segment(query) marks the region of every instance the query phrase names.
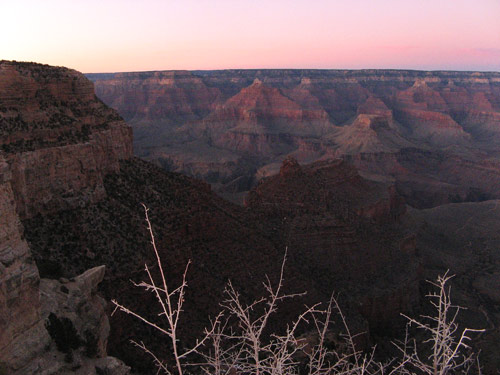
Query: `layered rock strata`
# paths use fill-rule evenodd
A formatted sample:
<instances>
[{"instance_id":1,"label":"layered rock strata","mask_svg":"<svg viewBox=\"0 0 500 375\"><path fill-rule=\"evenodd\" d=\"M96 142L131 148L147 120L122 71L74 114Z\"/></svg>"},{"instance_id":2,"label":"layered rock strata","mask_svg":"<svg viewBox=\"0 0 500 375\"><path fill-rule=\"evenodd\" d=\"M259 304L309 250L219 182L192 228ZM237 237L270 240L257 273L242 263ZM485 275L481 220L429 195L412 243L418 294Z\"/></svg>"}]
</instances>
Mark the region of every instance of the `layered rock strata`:
<instances>
[{"instance_id":1,"label":"layered rock strata","mask_svg":"<svg viewBox=\"0 0 500 375\"><path fill-rule=\"evenodd\" d=\"M132 137L131 131L116 113L97 99L93 92L93 85L81 74L72 70L25 63L14 63L2 61L0 65L0 144L11 172L13 189L17 211L22 219L41 213L48 213L63 209L67 209L98 201L104 197L103 178L106 174L118 170L119 160L131 157L132 151L131 145Z\"/></svg>"},{"instance_id":2,"label":"layered rock strata","mask_svg":"<svg viewBox=\"0 0 500 375\"><path fill-rule=\"evenodd\" d=\"M395 181L397 189L412 206L429 207L448 202L500 197L497 187L500 180L499 143L500 73L399 71L395 70L227 70L222 71L171 71L88 75L95 82L97 95L126 118L134 129L136 154L165 168L203 178L222 194L229 197L254 185L261 176L260 170L277 169L286 156L293 156L303 163L339 157L354 163L365 175L376 180ZM474 171L486 169L493 187L486 186ZM425 169L421 166L421 155L432 154ZM439 158L448 159L445 166ZM371 162L356 162L362 158Z\"/></svg>"},{"instance_id":3,"label":"layered rock strata","mask_svg":"<svg viewBox=\"0 0 500 375\"><path fill-rule=\"evenodd\" d=\"M131 131L114 111L107 107L94 96L92 84L81 74L72 70L35 64L0 61L0 364L2 371L14 374L96 373L96 367L113 369L117 375L128 371L118 360L106 358L106 345L109 327L104 301L95 295L97 284L102 280L104 269L87 273L66 286L58 282L41 279L30 248L25 240L21 220L37 215L84 206L102 200L105 196L103 181L105 175L119 168L119 160L131 157ZM74 343L60 343L61 337L67 339L68 332L74 335ZM52 333L49 327L52 321Z\"/></svg>"}]
</instances>

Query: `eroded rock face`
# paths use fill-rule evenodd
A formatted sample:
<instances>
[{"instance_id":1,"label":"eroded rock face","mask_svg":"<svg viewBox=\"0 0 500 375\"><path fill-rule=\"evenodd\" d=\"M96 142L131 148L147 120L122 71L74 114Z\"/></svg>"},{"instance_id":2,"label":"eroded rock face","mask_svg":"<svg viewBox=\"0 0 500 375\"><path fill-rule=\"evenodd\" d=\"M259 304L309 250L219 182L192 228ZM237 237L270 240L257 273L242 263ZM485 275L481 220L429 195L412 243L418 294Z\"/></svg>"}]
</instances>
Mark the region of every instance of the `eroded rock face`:
<instances>
[{"instance_id":1,"label":"eroded rock face","mask_svg":"<svg viewBox=\"0 0 500 375\"><path fill-rule=\"evenodd\" d=\"M112 357L108 357L106 348L110 327L106 309L107 303L103 298L96 294L98 284L103 280L105 272L105 266L100 266L89 270L71 280L63 279L59 280L42 279L40 285L40 293L42 304L41 312L45 328L48 333L50 340L45 350L41 353L19 372L27 374L56 374L65 373L88 374L99 374L104 370L108 369L106 373L120 375L128 374L130 369L120 361Z\"/></svg>"},{"instance_id":2,"label":"eroded rock face","mask_svg":"<svg viewBox=\"0 0 500 375\"><path fill-rule=\"evenodd\" d=\"M12 358L2 355L2 364L9 374L17 375L40 374L101 374L101 370L109 369L106 373L120 375L128 374L130 369L120 361L106 355L106 346L109 333L109 322L106 312L107 302L96 294L97 285L102 281L106 268L102 266L87 271L71 280L63 279L59 280L42 279L36 289L40 302L36 307L39 314L36 325L32 328L23 332L16 345L10 344L9 347L15 349L16 357Z\"/></svg>"},{"instance_id":3,"label":"eroded rock face","mask_svg":"<svg viewBox=\"0 0 500 375\"><path fill-rule=\"evenodd\" d=\"M73 208L100 200L104 197L103 178L107 173L119 170L118 161L132 156L132 136L131 131L116 113L100 102L93 93L93 85L81 74L73 70L26 63L16 63L0 61L0 146L3 150L12 175L12 183L17 211L22 219L41 213L53 212L62 209Z\"/></svg>"},{"instance_id":4,"label":"eroded rock face","mask_svg":"<svg viewBox=\"0 0 500 375\"><path fill-rule=\"evenodd\" d=\"M75 338L75 346L85 346L85 351L95 356L102 357L106 355L106 346L110 328L106 313L107 302L96 294L98 284L103 280L105 272L105 266L101 266L90 269L70 281L63 279L59 280L41 279L40 290L42 302L42 313L46 321L46 325L52 338L56 337L56 345L61 347L65 344L69 346L61 350L65 351L74 344L70 342L58 342L57 340L64 341L64 337L57 337L61 322L65 320L70 320L74 328Z\"/></svg>"},{"instance_id":5,"label":"eroded rock face","mask_svg":"<svg viewBox=\"0 0 500 375\"><path fill-rule=\"evenodd\" d=\"M17 210L22 218L30 217L38 213L48 213L63 209L69 209L101 200L104 196L103 178L106 174L118 170L118 160L130 157L130 133L124 124L110 126L110 128L90 136L89 142L41 149L13 154L6 157L11 165L12 175L12 182L15 193Z\"/></svg>"},{"instance_id":6,"label":"eroded rock face","mask_svg":"<svg viewBox=\"0 0 500 375\"><path fill-rule=\"evenodd\" d=\"M90 271L78 277L66 286L54 280L41 280L30 249L25 241L21 220L37 215L84 206L102 200L105 196L103 181L106 174L117 170L121 159L129 158L132 152L131 131L114 111L108 108L94 96L92 84L81 74L72 70L35 64L0 61L0 360L1 368L11 374L51 374L74 373L93 374L97 371L89 358L100 358L98 366L106 369L107 363L119 373L125 373L126 367L119 368L113 359L106 360L106 345L109 328L104 299L95 296L95 288L104 275L104 268ZM65 346L60 343L61 331L63 337L75 333L75 341Z\"/></svg>"},{"instance_id":7,"label":"eroded rock face","mask_svg":"<svg viewBox=\"0 0 500 375\"><path fill-rule=\"evenodd\" d=\"M27 335L42 336L30 342L31 349L36 352L43 348L47 337L43 336L43 323L41 324L41 309L38 286L40 281L37 267L36 267L27 244L22 235L23 231L19 217L16 212L14 196L11 185L11 175L8 165L0 153L0 356L1 360L13 368L17 368L23 365L30 356L25 354L25 348Z\"/></svg>"},{"instance_id":8,"label":"eroded rock face","mask_svg":"<svg viewBox=\"0 0 500 375\"><path fill-rule=\"evenodd\" d=\"M56 374L71 373L96 374L95 366L104 368L113 363L117 374L125 374L129 370L122 363L111 358L106 359L106 347L109 330L109 323L106 311L106 302L95 294L97 286L104 276L104 267L92 269L77 277L71 282L67 280L60 282L55 280L41 279L27 243L23 237L23 228L16 212L14 195L10 183L11 176L8 165L3 158L0 159L0 358L2 369L9 374ZM74 332L73 343L69 338Z\"/></svg>"},{"instance_id":9,"label":"eroded rock face","mask_svg":"<svg viewBox=\"0 0 500 375\"><path fill-rule=\"evenodd\" d=\"M449 202L499 197L500 191L484 185L474 171L488 169L489 176L495 186L500 180L499 118L500 110L500 73L391 71L387 70L338 71L285 70L230 70L197 72L161 72L89 75L95 83L98 96L126 117L136 132L135 145L136 155L156 162L170 169L206 179L219 192L228 196L240 178L256 183L264 170L275 170L287 156L293 156L303 163L341 157L349 161L371 159L370 163L362 162L354 165L366 175L376 180L395 181L398 191L415 207L429 207ZM433 156L423 170L420 156L426 153L437 154L451 162L444 164ZM422 193L426 198L417 199ZM246 168L234 167L245 164Z\"/></svg>"}]
</instances>

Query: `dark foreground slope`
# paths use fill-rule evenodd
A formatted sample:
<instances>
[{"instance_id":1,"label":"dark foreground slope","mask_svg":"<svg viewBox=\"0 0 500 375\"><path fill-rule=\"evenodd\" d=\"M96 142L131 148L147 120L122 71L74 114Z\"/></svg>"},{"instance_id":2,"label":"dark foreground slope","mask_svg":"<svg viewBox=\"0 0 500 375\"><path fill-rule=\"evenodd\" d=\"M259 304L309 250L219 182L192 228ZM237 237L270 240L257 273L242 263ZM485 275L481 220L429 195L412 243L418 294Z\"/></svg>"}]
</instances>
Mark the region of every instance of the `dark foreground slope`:
<instances>
[{"instance_id":1,"label":"dark foreground slope","mask_svg":"<svg viewBox=\"0 0 500 375\"><path fill-rule=\"evenodd\" d=\"M209 181L219 193L238 199L262 177L276 173L286 156L293 156L302 163L340 157L352 163L369 178L395 183L398 191L411 206L424 208L450 202L475 201L500 197L499 127L500 121L500 74L479 72L437 72L381 70L342 71L338 70L227 70L223 71L172 71L89 75L96 85L96 93L106 103L117 110L134 129L136 155L161 165L168 170L180 171Z\"/></svg>"},{"instance_id":2,"label":"dark foreground slope","mask_svg":"<svg viewBox=\"0 0 500 375\"><path fill-rule=\"evenodd\" d=\"M414 230L401 223L406 214L406 207L403 200L395 192L394 186L367 180L361 177L356 169L341 160L318 162L305 166L300 166L295 159L286 159L278 174L263 180L247 197L246 205L251 213L265 222L279 242L287 246L291 261L301 273L308 276L316 289L326 294L331 293L331 288L348 295L357 305L359 310L368 321L371 333L390 335L400 328L397 323L401 311L417 304L419 299L417 284L420 262L416 254Z\"/></svg>"},{"instance_id":3,"label":"dark foreground slope","mask_svg":"<svg viewBox=\"0 0 500 375\"><path fill-rule=\"evenodd\" d=\"M288 291L308 291L308 296L286 306L278 319L283 322L299 312L304 304L328 299L332 291L343 291L347 314L358 323L354 328L367 330L372 334L390 334L401 311L407 311L418 303L418 262L415 255L414 237L398 223L404 209L386 186L371 183L360 178L352 167L336 163L317 166L344 188L327 183L304 199L306 191L298 186L303 180L301 175L289 176L289 185L281 190L294 210L280 201L272 210L260 208L254 199L248 210L227 202L210 191L209 185L178 174L169 173L138 158L120 162L120 172L107 175L104 182L107 197L97 204L47 215L39 215L24 221L25 233L42 275L46 277L69 277L95 264L106 264L109 270L102 289L107 298L117 298L145 315L157 311L156 300L133 288L129 280L137 281L144 277L143 263L155 263L145 224L141 202L149 207L158 246L170 282L178 282L188 260L192 261L182 332L189 338L195 337L218 311L224 287L228 280L249 300L263 293L261 284L267 274L275 280L286 246L289 254L285 275L285 286ZM151 341L153 347L166 348L144 326L119 313L111 321L110 353L137 364L142 362L142 354L127 344L129 338L139 338ZM311 168L308 178L314 185L325 176ZM345 194L352 189L357 191L356 203ZM326 195L333 197L325 209L321 200ZM255 194L263 197L263 185ZM303 192L295 196L291 192ZM352 178L343 180L346 175Z\"/></svg>"},{"instance_id":4,"label":"dark foreground slope","mask_svg":"<svg viewBox=\"0 0 500 375\"><path fill-rule=\"evenodd\" d=\"M426 279L431 280L447 271L454 274L452 296L455 303L466 308L460 314L460 321L470 327L487 329L477 341L482 351L480 358L487 372L495 373L500 367L500 360L498 356L500 348L500 307L500 234L498 230L500 226L500 202L496 200L486 202L451 204L424 210L411 210L406 218L417 231L417 245L425 265L423 272Z\"/></svg>"},{"instance_id":5,"label":"dark foreground slope","mask_svg":"<svg viewBox=\"0 0 500 375\"><path fill-rule=\"evenodd\" d=\"M109 269L101 290L108 299L114 298L147 316L152 316L159 308L155 299L132 285L130 279L138 282L146 277L143 264L147 263L155 269L155 260L146 226L142 202L149 208L158 247L169 282L173 285L179 281L188 261L192 262L188 278L189 288L186 296L185 315L181 323L183 336L191 339L201 333L210 316L216 315L225 285L229 279L248 298L259 295L265 275L277 275L285 247L278 247L248 220L242 209L226 202L211 192L209 185L178 174L167 173L157 167L136 158L121 162L120 172L107 175L104 182L106 198L95 204L72 210L61 211L50 215L39 215L23 222L27 238L42 275L46 277L69 277L93 265L105 263ZM144 362L146 368L150 366L149 361L144 361L143 355L128 343L131 338L145 340L156 348L164 348L165 337L155 336L145 326L123 314L116 314L111 321L112 330L109 347L110 352L139 367ZM302 277L290 265L287 269L287 288L311 289L308 281ZM311 290L312 296L319 297Z\"/></svg>"}]
</instances>

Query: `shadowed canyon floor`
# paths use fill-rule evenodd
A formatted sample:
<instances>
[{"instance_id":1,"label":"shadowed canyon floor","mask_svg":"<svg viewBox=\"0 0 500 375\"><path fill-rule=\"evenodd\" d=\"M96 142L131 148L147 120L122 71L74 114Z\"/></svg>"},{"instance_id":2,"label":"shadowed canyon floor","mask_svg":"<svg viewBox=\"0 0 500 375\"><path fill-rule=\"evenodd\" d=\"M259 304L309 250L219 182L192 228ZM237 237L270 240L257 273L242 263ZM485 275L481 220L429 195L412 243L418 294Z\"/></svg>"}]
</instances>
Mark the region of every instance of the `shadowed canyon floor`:
<instances>
[{"instance_id":1,"label":"shadowed canyon floor","mask_svg":"<svg viewBox=\"0 0 500 375\"><path fill-rule=\"evenodd\" d=\"M422 210L411 210L404 220L417 231L417 249L424 265L423 276L430 281L438 274L442 274L448 270L454 275L452 296L455 303L466 308L461 313L461 322L470 326L487 328L478 340L479 348L484 348L481 355L481 361L489 372L496 372L500 367L500 359L497 354L500 349L500 302L499 298L500 274L500 234L498 230L500 226L500 200L443 205L435 208Z\"/></svg>"}]
</instances>

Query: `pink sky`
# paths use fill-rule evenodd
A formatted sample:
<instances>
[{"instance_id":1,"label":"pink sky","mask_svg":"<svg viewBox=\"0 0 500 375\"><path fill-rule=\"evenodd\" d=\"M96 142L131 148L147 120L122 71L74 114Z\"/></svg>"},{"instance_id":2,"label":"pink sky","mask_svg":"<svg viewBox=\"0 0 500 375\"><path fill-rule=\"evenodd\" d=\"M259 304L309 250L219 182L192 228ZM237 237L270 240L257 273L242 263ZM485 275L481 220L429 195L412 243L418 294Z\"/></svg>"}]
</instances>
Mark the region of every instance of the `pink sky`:
<instances>
[{"instance_id":1,"label":"pink sky","mask_svg":"<svg viewBox=\"0 0 500 375\"><path fill-rule=\"evenodd\" d=\"M500 71L500 0L245 0L45 0L0 0L0 59L31 61L70 67L85 72L103 72L184 69L274 68L321 68L346 69L375 68L473 70L487 70Z\"/></svg>"}]
</instances>

